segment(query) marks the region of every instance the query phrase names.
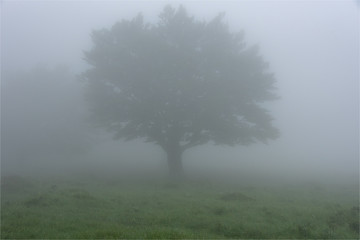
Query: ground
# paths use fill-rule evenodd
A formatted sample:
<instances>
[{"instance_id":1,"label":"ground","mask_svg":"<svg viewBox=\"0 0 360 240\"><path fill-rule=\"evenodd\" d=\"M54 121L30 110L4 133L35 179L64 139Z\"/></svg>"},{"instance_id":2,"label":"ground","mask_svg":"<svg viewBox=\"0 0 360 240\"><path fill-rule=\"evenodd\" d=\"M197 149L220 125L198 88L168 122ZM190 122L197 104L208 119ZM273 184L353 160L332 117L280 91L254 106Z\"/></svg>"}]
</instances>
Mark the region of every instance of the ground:
<instances>
[{"instance_id":1,"label":"ground","mask_svg":"<svg viewBox=\"0 0 360 240\"><path fill-rule=\"evenodd\" d=\"M251 239L268 238L277 239L281 238L342 239L359 239L359 210L358 185L323 185L315 183L251 184L221 183L201 180L187 181L180 183L167 182L163 179L151 180L126 181L119 179L78 178L40 179L12 176L2 178L1 213L1 239L33 238L42 239L48 238L67 239L96 238L100 239L123 238L188 238L240 238Z\"/></svg>"}]
</instances>

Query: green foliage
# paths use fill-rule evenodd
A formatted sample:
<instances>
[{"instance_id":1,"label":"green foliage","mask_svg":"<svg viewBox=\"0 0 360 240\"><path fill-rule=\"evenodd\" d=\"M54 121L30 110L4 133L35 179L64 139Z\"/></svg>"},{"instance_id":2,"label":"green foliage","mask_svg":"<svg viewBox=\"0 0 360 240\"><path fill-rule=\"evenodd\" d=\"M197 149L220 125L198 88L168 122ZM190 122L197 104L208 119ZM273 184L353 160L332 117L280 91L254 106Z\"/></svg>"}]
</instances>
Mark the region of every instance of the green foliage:
<instances>
[{"instance_id":1,"label":"green foliage","mask_svg":"<svg viewBox=\"0 0 360 240\"><path fill-rule=\"evenodd\" d=\"M186 239L210 238L217 239L231 238L254 239L264 238L281 239L311 239L358 238L359 214L357 189L355 188L350 192L342 188L323 188L322 192L314 193L309 186L268 187L266 192L262 186L216 185L205 188L203 184L189 183L184 182L176 188L164 188L164 184L154 181L143 184L128 183L108 185L104 182L64 181L27 181L32 183L32 188L27 191L3 191L1 198L1 235L3 239L17 239L21 238L32 239L79 239L83 238L102 239L136 239ZM237 196L246 196L257 201L244 201L240 199L223 200L220 196L233 196L235 192ZM54 183L57 187L53 188Z\"/></svg>"},{"instance_id":2,"label":"green foliage","mask_svg":"<svg viewBox=\"0 0 360 240\"><path fill-rule=\"evenodd\" d=\"M189 15L182 6L177 9L167 6L159 16L159 22L155 24L145 23L141 14L131 20L123 20L113 25L112 29L103 29L92 32L93 48L85 53L85 59L92 67L81 75L87 82L87 99L97 125L106 128L118 138L132 139L137 138L144 138L161 146L169 154L212 141L217 144L246 144L276 138L278 134L276 129L271 126L271 118L267 112L259 103L277 98L273 91L275 79L268 69L268 65L258 53L257 47L246 47L242 33L231 33L224 22L222 14L207 22L197 20Z\"/></svg>"},{"instance_id":3,"label":"green foliage","mask_svg":"<svg viewBox=\"0 0 360 240\"><path fill-rule=\"evenodd\" d=\"M342 226L348 227L353 231L358 234L359 234L359 206L355 206L350 209L343 210L345 209L338 210L333 214L329 217L327 222L330 227L330 228L334 229L338 227L344 227Z\"/></svg>"}]
</instances>

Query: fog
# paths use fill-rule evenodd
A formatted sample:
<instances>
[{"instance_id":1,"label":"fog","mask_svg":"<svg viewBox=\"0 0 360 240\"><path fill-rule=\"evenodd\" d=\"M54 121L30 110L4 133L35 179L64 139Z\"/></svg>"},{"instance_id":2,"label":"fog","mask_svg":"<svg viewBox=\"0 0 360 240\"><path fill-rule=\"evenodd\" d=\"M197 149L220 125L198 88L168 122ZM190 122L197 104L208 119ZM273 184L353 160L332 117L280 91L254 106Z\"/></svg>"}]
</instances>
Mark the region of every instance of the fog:
<instances>
[{"instance_id":1,"label":"fog","mask_svg":"<svg viewBox=\"0 0 360 240\"><path fill-rule=\"evenodd\" d=\"M189 149L182 155L185 173L192 176L199 175L211 176L217 179L230 175L255 179L280 179L358 182L359 170L359 10L356 1L208 1L170 1L175 8L182 4L188 13L197 19L207 21L215 17L220 12L226 12L225 19L232 33L244 30L247 46L258 45L260 54L269 64L269 70L275 75L278 100L264 103L274 119L272 123L280 132L279 138L264 143L257 143L249 145L222 146L208 144ZM160 12L168 2L160 1L1 1L1 174L66 176L70 174L129 175L153 174L167 176L166 155L158 145L137 139L131 141L113 140L111 134L93 126L84 95L84 83L80 75L90 67L84 59L84 51L89 51L93 45L90 35L93 30L110 29L117 21L132 19L141 11L145 22L156 23Z\"/></svg>"}]
</instances>

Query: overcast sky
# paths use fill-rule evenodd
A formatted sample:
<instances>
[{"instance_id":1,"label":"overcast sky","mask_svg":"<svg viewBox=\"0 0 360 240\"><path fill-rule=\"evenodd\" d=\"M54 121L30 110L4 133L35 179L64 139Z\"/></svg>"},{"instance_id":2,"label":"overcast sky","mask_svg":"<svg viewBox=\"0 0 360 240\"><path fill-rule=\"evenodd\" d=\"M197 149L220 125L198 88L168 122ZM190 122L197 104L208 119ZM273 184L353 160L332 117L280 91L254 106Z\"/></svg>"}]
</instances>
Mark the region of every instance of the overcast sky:
<instances>
[{"instance_id":1,"label":"overcast sky","mask_svg":"<svg viewBox=\"0 0 360 240\"><path fill-rule=\"evenodd\" d=\"M244 30L248 45L259 44L261 54L270 64L270 69L275 73L280 100L269 105L275 119L274 125L281 130L281 138L264 146L240 147L216 149L206 149L214 156L227 159L231 164L250 165L254 168L261 166L291 169L295 171L310 172L315 169L330 173L357 174L359 166L359 10L355 1L273 1L172 1L172 6L178 6L180 2L186 7L189 13L199 19L209 19L221 12L226 12L226 19L232 31ZM85 69L86 65L82 58L82 51L91 48L90 34L93 29L109 28L117 21L134 17L138 12L142 12L146 21L155 22L166 1L1 1L1 70L31 69L38 64L53 66L66 63L77 74ZM192 157L199 154L194 149Z\"/></svg>"}]
</instances>

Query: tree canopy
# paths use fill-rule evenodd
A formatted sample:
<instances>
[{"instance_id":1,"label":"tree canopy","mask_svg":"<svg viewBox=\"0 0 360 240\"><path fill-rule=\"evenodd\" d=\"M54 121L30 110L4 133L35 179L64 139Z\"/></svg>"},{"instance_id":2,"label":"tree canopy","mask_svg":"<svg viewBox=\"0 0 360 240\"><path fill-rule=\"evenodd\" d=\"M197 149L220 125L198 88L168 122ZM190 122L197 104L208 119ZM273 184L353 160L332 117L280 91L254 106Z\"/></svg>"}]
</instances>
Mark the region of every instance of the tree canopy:
<instances>
[{"instance_id":1,"label":"tree canopy","mask_svg":"<svg viewBox=\"0 0 360 240\"><path fill-rule=\"evenodd\" d=\"M146 23L141 14L130 20L123 20L113 25L111 29L104 29L93 31L92 36L93 46L91 50L85 52L85 60L92 67L82 75L87 82L87 91L86 95L94 121L114 134L115 138L123 138L127 140L143 138L162 147L168 156L170 171L176 174L182 172L181 161L181 153L188 148L211 142L217 144L233 145L238 144L247 145L258 141L265 142L278 136L278 132L271 124L271 117L261 103L277 99L274 89L275 78L268 69L268 65L259 54L257 46L249 47L245 44L243 32L232 33L224 21L224 14L220 14L210 21L200 21L189 15L184 7L174 8L167 5L160 14L158 23L154 24Z\"/></svg>"}]
</instances>

